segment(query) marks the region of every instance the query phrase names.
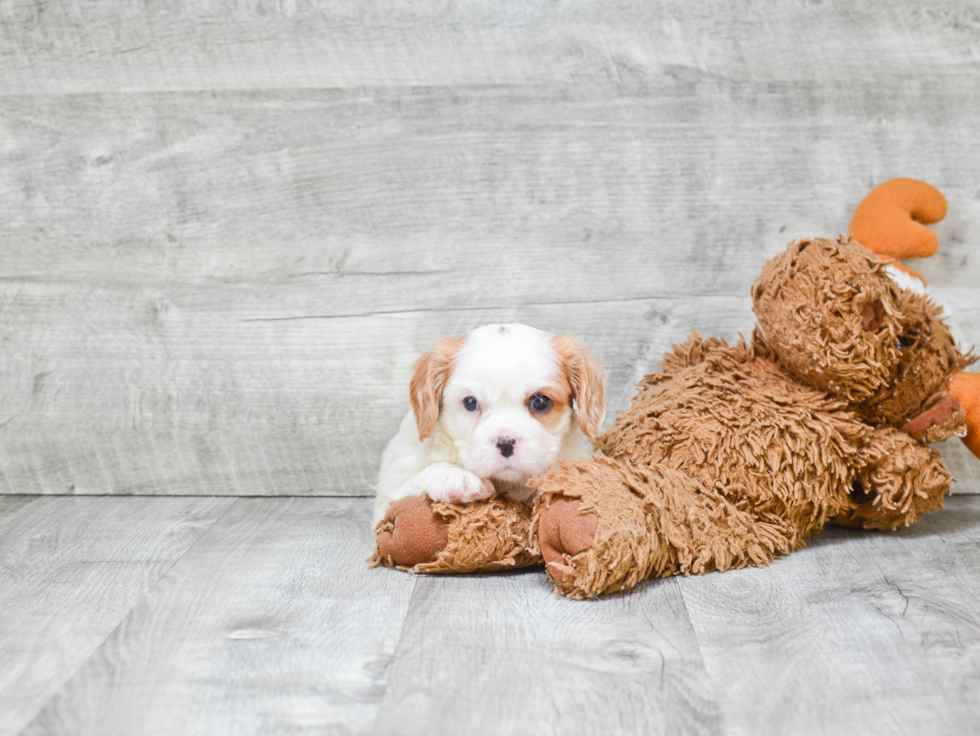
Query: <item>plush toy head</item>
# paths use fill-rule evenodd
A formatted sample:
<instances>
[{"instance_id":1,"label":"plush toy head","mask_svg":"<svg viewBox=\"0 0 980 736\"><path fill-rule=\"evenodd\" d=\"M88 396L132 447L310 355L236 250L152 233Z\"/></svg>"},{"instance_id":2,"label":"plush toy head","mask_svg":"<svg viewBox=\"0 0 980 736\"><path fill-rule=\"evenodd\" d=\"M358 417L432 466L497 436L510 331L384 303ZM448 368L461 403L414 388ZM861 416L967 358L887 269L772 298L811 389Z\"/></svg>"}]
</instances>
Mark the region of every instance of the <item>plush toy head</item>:
<instances>
[{"instance_id":1,"label":"plush toy head","mask_svg":"<svg viewBox=\"0 0 980 736\"><path fill-rule=\"evenodd\" d=\"M925 296L897 286L877 256L851 238L835 240L816 239L797 242L767 264L752 290L755 312L769 348L777 355L782 366L798 381L842 399L869 424L901 427L946 396L950 377L973 361L959 352L940 316L941 310Z\"/></svg>"}]
</instances>

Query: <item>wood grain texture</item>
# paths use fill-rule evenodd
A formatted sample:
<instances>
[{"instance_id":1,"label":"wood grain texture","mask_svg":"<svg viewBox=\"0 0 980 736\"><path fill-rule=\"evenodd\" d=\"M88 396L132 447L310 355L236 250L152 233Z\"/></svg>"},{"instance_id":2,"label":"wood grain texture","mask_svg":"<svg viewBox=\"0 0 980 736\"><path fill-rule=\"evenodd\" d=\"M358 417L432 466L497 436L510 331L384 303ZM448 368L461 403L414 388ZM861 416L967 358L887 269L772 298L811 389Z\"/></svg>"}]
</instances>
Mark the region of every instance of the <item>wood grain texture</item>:
<instances>
[{"instance_id":1,"label":"wood grain texture","mask_svg":"<svg viewBox=\"0 0 980 736\"><path fill-rule=\"evenodd\" d=\"M14 514L21 508L37 500L38 496L22 495L14 495L0 495L0 521L1 521Z\"/></svg>"},{"instance_id":2,"label":"wood grain texture","mask_svg":"<svg viewBox=\"0 0 980 736\"><path fill-rule=\"evenodd\" d=\"M0 588L17 629L2 628L4 661L30 643L53 656L66 648L78 653L85 628L121 598L132 601L132 572L160 559L167 535L146 534L155 512L178 503L230 505L156 584L147 586L116 627L80 659L27 693L38 701L26 726L24 700L0 697L1 734L260 733L633 733L764 734L971 733L977 718L980 671L980 496L951 498L947 509L898 534L831 529L812 539L809 547L765 568L649 582L629 593L583 603L555 598L542 569L494 575L416 577L388 569L369 569L363 559L371 549L369 499L186 499L45 497L12 513L33 515L14 527L23 538L39 539L34 530L42 518L47 539L65 539L77 525L92 528L81 508L100 509L106 534L92 535L80 560L104 559L99 576L62 576L61 590L49 585L44 597L61 602L42 642L26 636L25 606L37 606L39 587ZM0 566L16 557L26 579L43 579L50 555L25 556L3 545ZM113 524L126 516L148 542L144 549L121 543ZM82 594L106 609L80 604Z\"/></svg>"},{"instance_id":3,"label":"wood grain texture","mask_svg":"<svg viewBox=\"0 0 980 736\"><path fill-rule=\"evenodd\" d=\"M517 574L420 579L389 674L386 692L372 734L526 733L533 734L648 733L652 734L723 733L723 723L676 580L654 583L625 596L585 603L555 598L541 568Z\"/></svg>"},{"instance_id":4,"label":"wood grain texture","mask_svg":"<svg viewBox=\"0 0 980 736\"><path fill-rule=\"evenodd\" d=\"M0 282L0 312L6 349L0 356L1 491L7 493L369 494L379 455L405 409L408 365L439 334L459 334L486 322L515 320L578 336L610 367L610 417L625 407L636 379L691 329L730 338L752 327L747 291L765 259L794 237L837 234L860 198L876 181L898 173L937 181L950 198L950 216L940 225L941 255L918 265L948 304L964 340L980 334L979 262L970 255L980 207L971 155L980 96L970 94L971 83L952 74L937 86L826 80L824 85L752 84L716 79L671 84L122 94L6 97L0 115L5 144L0 179L6 278ZM958 448L950 450L954 472L970 484L979 478L975 462Z\"/></svg>"},{"instance_id":5,"label":"wood grain texture","mask_svg":"<svg viewBox=\"0 0 980 736\"><path fill-rule=\"evenodd\" d=\"M233 501L228 499L196 498L41 498L18 504L26 497L7 497L0 508L0 662L0 734L18 734L47 701L98 648L104 640Z\"/></svg>"},{"instance_id":6,"label":"wood grain texture","mask_svg":"<svg viewBox=\"0 0 980 736\"><path fill-rule=\"evenodd\" d=\"M716 687L728 734L835 733L958 734L973 732L980 717L980 613L978 539L980 532L980 497L950 499L947 509L897 533L866 533L838 528L825 530L804 550L767 568L693 578L681 588L712 681Z\"/></svg>"},{"instance_id":7,"label":"wood grain texture","mask_svg":"<svg viewBox=\"0 0 980 736\"><path fill-rule=\"evenodd\" d=\"M129 287L238 287L240 296L255 300L252 317L342 314L471 305L532 294L551 299L584 295L596 299L643 295L744 294L763 257L778 252L791 238L838 234L863 194L882 179L902 172L937 182L950 199L950 216L938 227L942 248L936 262L944 289L969 286L970 244L979 208L970 152L978 104L972 84L953 78L933 90L836 82L821 86L736 84L722 80L673 85L327 91L323 90L127 95L20 96L6 99L2 108L5 276L33 284L90 285L93 295ZM528 270L544 266L558 277L528 279ZM474 288L474 274L491 280L487 288Z\"/></svg>"},{"instance_id":8,"label":"wood grain texture","mask_svg":"<svg viewBox=\"0 0 980 736\"><path fill-rule=\"evenodd\" d=\"M360 733L374 720L385 688L386 672L397 643L416 581L410 576L369 569L365 559L373 548L369 499L238 499L184 557L178 562L22 732L91 734Z\"/></svg>"},{"instance_id":9,"label":"wood grain texture","mask_svg":"<svg viewBox=\"0 0 980 736\"><path fill-rule=\"evenodd\" d=\"M437 333L461 334L486 321L526 321L558 332L571 321L579 325L575 332L609 366L610 382L621 390L609 400L624 407L633 393L632 385L670 345L694 329L707 330L746 309L745 300L703 298L696 303L647 300L591 305L527 305L523 309L441 310L428 316L410 315L379 322L370 317L335 320L294 320L281 323L254 323L246 329L253 339L277 342L275 347L223 360L224 372L190 371L163 385L174 363L147 361L137 364L94 356L106 381L87 381L70 359L56 360L65 383L48 394L60 404L51 415L75 416L79 426L52 431L45 427L24 426L29 413L17 421L21 429L0 434L0 476L7 491L46 493L88 493L250 495L370 495L380 453L408 409L407 387L411 364ZM199 349L194 342L174 341L173 350L199 354L194 360L208 364L220 349L201 336ZM124 396L119 393L127 369L156 376L132 383ZM601 336L617 350L609 357L592 337Z\"/></svg>"},{"instance_id":10,"label":"wood grain texture","mask_svg":"<svg viewBox=\"0 0 980 736\"><path fill-rule=\"evenodd\" d=\"M183 0L151 5L103 0L70 5L11 0L0 7L0 89L15 93L42 93L167 90L557 83L719 77L740 81L794 81L855 78L870 81L901 81L978 73L977 9L969 3L907 2L861 8L839 0L817 4L788 2L761 6L748 0L689 3L673 0L606 3L595 0L558 8L549 3L502 4L486 1L447 4L438 0L371 2L305 2L301 0L249 0L233 3Z\"/></svg>"}]
</instances>

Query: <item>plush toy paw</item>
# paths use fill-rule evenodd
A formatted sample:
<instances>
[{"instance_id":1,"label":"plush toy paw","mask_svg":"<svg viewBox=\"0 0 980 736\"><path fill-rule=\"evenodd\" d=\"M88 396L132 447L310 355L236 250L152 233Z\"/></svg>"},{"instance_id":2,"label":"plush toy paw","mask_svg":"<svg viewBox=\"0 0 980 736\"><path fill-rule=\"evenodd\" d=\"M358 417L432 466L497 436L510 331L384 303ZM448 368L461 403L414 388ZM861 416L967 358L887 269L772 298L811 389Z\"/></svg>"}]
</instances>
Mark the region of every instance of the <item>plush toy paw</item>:
<instances>
[{"instance_id":1,"label":"plush toy paw","mask_svg":"<svg viewBox=\"0 0 980 736\"><path fill-rule=\"evenodd\" d=\"M456 503L468 503L489 498L496 492L491 481L451 463L441 462L429 466L419 474L418 481L432 501Z\"/></svg>"},{"instance_id":2,"label":"plush toy paw","mask_svg":"<svg viewBox=\"0 0 980 736\"><path fill-rule=\"evenodd\" d=\"M399 500L390 505L383 520L377 527L377 550L372 559L373 563L424 573L465 573L512 569L540 564L541 558L535 539L531 534L531 507L526 504L500 497L464 504L434 502L424 497L415 496Z\"/></svg>"},{"instance_id":3,"label":"plush toy paw","mask_svg":"<svg viewBox=\"0 0 980 736\"><path fill-rule=\"evenodd\" d=\"M632 491L629 474L621 463L600 456L589 459L559 460L547 473L532 480L537 492L534 528L537 532L549 574L555 583L558 592L572 598L581 599L630 588L667 565L665 544L658 530L658 518L648 510L641 495Z\"/></svg>"},{"instance_id":4,"label":"plush toy paw","mask_svg":"<svg viewBox=\"0 0 980 736\"><path fill-rule=\"evenodd\" d=\"M581 511L582 499L564 496L556 496L546 505L541 508L538 528L540 549L548 571L554 581L561 586L568 559L590 549L594 542L598 517L594 511Z\"/></svg>"},{"instance_id":5,"label":"plush toy paw","mask_svg":"<svg viewBox=\"0 0 980 736\"><path fill-rule=\"evenodd\" d=\"M393 567L408 568L421 564L434 562L448 544L448 525L446 520L434 512L429 500L420 496L410 496L394 502L387 508L384 519L376 526L377 546L376 561Z\"/></svg>"},{"instance_id":6,"label":"plush toy paw","mask_svg":"<svg viewBox=\"0 0 980 736\"><path fill-rule=\"evenodd\" d=\"M869 453L873 451L878 458L860 471L852 486L849 506L838 514L835 520L838 524L868 529L892 530L909 525L925 515L943 508L943 497L948 494L952 476L942 461L938 452L917 442L907 434L890 427L875 430Z\"/></svg>"}]
</instances>

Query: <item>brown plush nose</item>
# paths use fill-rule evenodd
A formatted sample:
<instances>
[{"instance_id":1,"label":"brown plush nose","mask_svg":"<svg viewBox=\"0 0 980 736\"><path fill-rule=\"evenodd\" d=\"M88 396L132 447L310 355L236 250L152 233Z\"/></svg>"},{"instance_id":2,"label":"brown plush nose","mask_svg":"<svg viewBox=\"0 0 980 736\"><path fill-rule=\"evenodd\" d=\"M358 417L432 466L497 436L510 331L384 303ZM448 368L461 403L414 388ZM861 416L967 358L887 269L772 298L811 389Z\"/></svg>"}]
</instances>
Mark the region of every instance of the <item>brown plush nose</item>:
<instances>
[{"instance_id":1,"label":"brown plush nose","mask_svg":"<svg viewBox=\"0 0 980 736\"><path fill-rule=\"evenodd\" d=\"M497 447L505 458L510 457L513 453L517 440L509 437L502 437L497 439L496 444Z\"/></svg>"}]
</instances>

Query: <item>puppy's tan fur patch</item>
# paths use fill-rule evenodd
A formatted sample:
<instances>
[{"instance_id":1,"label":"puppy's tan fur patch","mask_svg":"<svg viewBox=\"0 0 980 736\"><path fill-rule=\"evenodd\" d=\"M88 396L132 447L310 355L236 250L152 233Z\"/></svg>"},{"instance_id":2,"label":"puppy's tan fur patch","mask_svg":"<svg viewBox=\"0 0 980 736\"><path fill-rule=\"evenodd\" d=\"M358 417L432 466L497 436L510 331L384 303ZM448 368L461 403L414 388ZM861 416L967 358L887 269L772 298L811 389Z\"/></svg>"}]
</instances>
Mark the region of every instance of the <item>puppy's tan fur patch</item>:
<instances>
[{"instance_id":1,"label":"puppy's tan fur patch","mask_svg":"<svg viewBox=\"0 0 980 736\"><path fill-rule=\"evenodd\" d=\"M466 336L459 338L439 338L435 346L426 352L415 362L410 387L410 401L419 431L419 439L423 441L431 435L434 430L439 418L443 393L452 373L452 369L459 352L466 340Z\"/></svg>"},{"instance_id":2,"label":"puppy's tan fur patch","mask_svg":"<svg viewBox=\"0 0 980 736\"><path fill-rule=\"evenodd\" d=\"M548 429L554 429L560 425L566 411L570 408L573 397L573 391L563 370L558 380L527 396L525 400L525 406L533 418ZM537 412L531 409L530 403L533 396L539 394L545 396L552 401L551 407L546 412Z\"/></svg>"},{"instance_id":3,"label":"puppy's tan fur patch","mask_svg":"<svg viewBox=\"0 0 980 736\"><path fill-rule=\"evenodd\" d=\"M590 352L569 335L553 337L553 347L560 358L562 373L571 390L576 403L576 414L580 428L585 435L591 439L596 437L603 421L605 410L604 381L604 370Z\"/></svg>"}]
</instances>

